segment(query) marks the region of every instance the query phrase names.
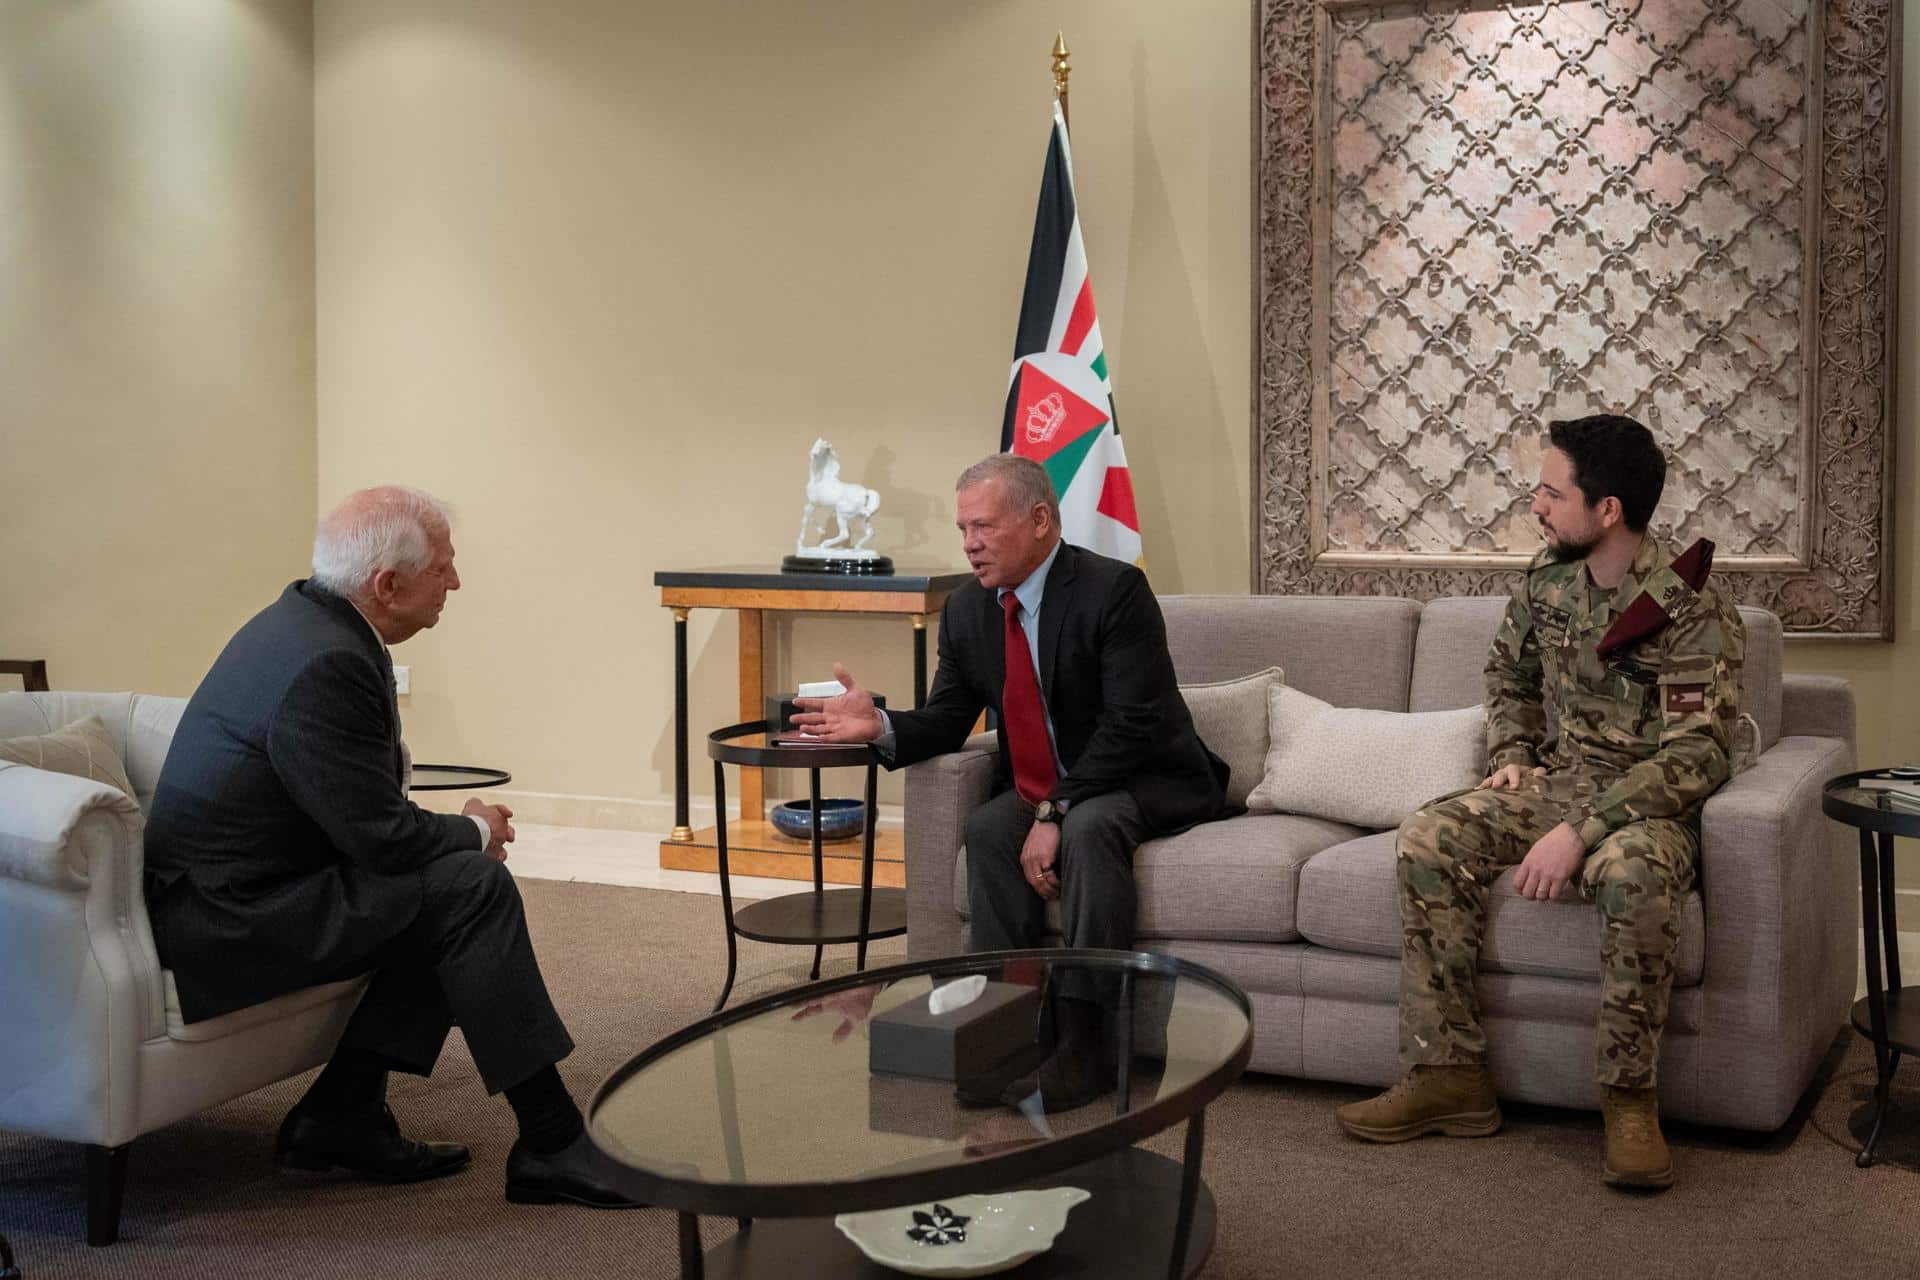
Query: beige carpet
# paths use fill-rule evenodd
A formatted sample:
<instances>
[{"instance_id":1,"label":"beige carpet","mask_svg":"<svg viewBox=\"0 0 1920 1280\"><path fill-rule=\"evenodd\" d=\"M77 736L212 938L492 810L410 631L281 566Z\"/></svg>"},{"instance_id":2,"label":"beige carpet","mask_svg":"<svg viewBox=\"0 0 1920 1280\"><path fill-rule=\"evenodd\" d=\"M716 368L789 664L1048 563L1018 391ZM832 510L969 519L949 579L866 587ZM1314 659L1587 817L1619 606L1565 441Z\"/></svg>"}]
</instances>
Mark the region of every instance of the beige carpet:
<instances>
[{"instance_id":1,"label":"beige carpet","mask_svg":"<svg viewBox=\"0 0 1920 1280\"><path fill-rule=\"evenodd\" d=\"M1426 1140L1391 1148L1370 1148L1341 1138L1328 1113L1363 1090L1262 1077L1245 1079L1209 1111L1206 1175L1219 1203L1222 1229L1206 1275L1215 1278L1349 1276L1800 1276L1920 1274L1920 1063L1905 1067L1878 1167L1855 1169L1871 1083L1871 1056L1851 1037L1841 1039L1802 1116L1779 1134L1757 1138L1697 1129L1674 1132L1681 1183L1657 1198L1610 1193L1598 1184L1599 1122L1594 1114L1515 1107L1502 1134L1485 1141ZM432 1081L396 1078L391 1100L410 1133L471 1142L474 1167L445 1181L394 1190L341 1179L281 1176L269 1162L273 1131L305 1081L288 1081L139 1140L132 1151L122 1242L104 1251L86 1248L79 1148L0 1134L0 1231L11 1237L27 1280L57 1277L218 1278L409 1276L662 1277L677 1275L674 1216L654 1209L614 1214L506 1205L499 1191L514 1125L504 1102L486 1099L457 1035ZM581 1047L561 1069L582 1099L624 1057L708 1010L725 964L716 897L532 880L523 887L547 979ZM803 978L807 951L743 943L741 997ZM1179 1130L1149 1145L1177 1158ZM710 1242L734 1230L730 1220L707 1220ZM899 956L897 939L876 953Z\"/></svg>"}]
</instances>

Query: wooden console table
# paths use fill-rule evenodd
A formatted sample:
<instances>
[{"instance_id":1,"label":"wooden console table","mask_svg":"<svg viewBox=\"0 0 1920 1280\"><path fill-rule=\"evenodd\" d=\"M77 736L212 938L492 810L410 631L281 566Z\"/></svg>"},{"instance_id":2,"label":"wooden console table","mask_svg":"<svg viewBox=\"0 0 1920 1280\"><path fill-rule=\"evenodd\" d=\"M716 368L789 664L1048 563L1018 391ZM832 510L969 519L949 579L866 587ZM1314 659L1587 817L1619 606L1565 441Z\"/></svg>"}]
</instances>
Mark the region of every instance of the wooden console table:
<instances>
[{"instance_id":1,"label":"wooden console table","mask_svg":"<svg viewBox=\"0 0 1920 1280\"><path fill-rule=\"evenodd\" d=\"M739 612L739 721L759 720L764 717L763 622L766 611L905 615L911 620L914 650L914 707L925 701L927 677L926 630L928 619L938 614L953 591L971 579L969 572L904 572L874 577L784 573L754 567L655 572L663 607L672 610L675 632L675 828L660 847L661 867L712 872L718 868L716 831L711 827L695 830L690 826L687 622L693 608L729 608ZM809 881L813 874L810 844L780 835L766 819L761 770L741 769L741 819L729 824L726 840L734 873ZM904 841L897 831L882 831L876 839L874 884L904 886ZM860 883L860 860L856 847L843 856L827 851L825 877L835 883Z\"/></svg>"}]
</instances>

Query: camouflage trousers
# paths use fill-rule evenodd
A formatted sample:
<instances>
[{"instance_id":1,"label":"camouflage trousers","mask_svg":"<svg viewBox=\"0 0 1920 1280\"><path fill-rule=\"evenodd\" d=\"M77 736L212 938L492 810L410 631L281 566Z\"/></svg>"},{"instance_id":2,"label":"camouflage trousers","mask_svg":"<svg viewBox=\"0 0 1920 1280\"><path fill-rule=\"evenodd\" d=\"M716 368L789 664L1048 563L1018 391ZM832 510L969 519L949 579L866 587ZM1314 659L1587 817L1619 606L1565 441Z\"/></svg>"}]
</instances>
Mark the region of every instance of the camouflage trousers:
<instances>
[{"instance_id":1,"label":"camouflage trousers","mask_svg":"<svg viewBox=\"0 0 1920 1280\"><path fill-rule=\"evenodd\" d=\"M1397 872L1403 931L1399 1021L1401 1058L1410 1065L1483 1063L1488 1056L1474 981L1492 886L1504 869L1520 863L1534 842L1553 828L1573 801L1591 794L1597 784L1580 773L1563 771L1526 779L1520 788L1469 791L1438 800L1407 819L1397 834ZM1632 1088L1652 1087L1656 1079L1660 1034L1666 1019L1677 951L1679 903L1695 882L1698 845L1697 820L1656 819L1628 824L1589 851L1577 874L1578 895L1601 911L1601 996L1594 1075L1601 1084ZM1567 927L1577 927L1569 910Z\"/></svg>"}]
</instances>

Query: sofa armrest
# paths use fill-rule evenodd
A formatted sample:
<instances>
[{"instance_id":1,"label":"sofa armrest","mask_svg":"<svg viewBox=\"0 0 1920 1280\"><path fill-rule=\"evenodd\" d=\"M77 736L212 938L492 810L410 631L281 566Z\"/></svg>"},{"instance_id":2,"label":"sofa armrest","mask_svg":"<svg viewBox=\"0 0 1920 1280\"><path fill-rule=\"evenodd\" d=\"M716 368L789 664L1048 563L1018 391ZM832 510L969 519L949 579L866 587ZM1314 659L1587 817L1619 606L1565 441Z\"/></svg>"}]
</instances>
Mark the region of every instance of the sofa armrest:
<instances>
[{"instance_id":1,"label":"sofa armrest","mask_svg":"<svg viewBox=\"0 0 1920 1280\"><path fill-rule=\"evenodd\" d=\"M92 781L32 768L0 766L0 970L6 973L7 999L0 1003L0 1101L0 1128L111 1146L130 1137L136 1105L139 1044L165 1032L164 992L141 887L144 820L137 805L117 789Z\"/></svg>"},{"instance_id":2,"label":"sofa armrest","mask_svg":"<svg viewBox=\"0 0 1920 1280\"><path fill-rule=\"evenodd\" d=\"M1829 820L1821 810L1821 790L1827 779L1854 768L1851 744L1835 737L1785 736L1708 800L1702 814L1701 880L1706 936L1702 1031L1775 1046L1782 1055L1782 1072L1795 1072L1824 1053L1847 1015L1857 978L1858 861L1851 830Z\"/></svg>"},{"instance_id":3,"label":"sofa armrest","mask_svg":"<svg viewBox=\"0 0 1920 1280\"><path fill-rule=\"evenodd\" d=\"M1838 738L1851 746L1857 743L1855 706L1850 683L1842 677L1808 674L1788 674L1783 677L1781 735L1786 736L1808 736Z\"/></svg>"},{"instance_id":4,"label":"sofa armrest","mask_svg":"<svg viewBox=\"0 0 1920 1280\"><path fill-rule=\"evenodd\" d=\"M966 940L960 909L954 898L955 870L969 813L990 797L997 750L994 736L982 734L970 738L960 751L938 756L906 769L905 834L909 958L916 960L964 952Z\"/></svg>"},{"instance_id":5,"label":"sofa armrest","mask_svg":"<svg viewBox=\"0 0 1920 1280\"><path fill-rule=\"evenodd\" d=\"M99 782L7 762L0 762L0 880L22 881L48 888L81 892L88 884L84 843L73 838L82 824L95 817L132 827L130 843L138 872L140 854L138 837L144 825L138 805L115 787Z\"/></svg>"}]
</instances>

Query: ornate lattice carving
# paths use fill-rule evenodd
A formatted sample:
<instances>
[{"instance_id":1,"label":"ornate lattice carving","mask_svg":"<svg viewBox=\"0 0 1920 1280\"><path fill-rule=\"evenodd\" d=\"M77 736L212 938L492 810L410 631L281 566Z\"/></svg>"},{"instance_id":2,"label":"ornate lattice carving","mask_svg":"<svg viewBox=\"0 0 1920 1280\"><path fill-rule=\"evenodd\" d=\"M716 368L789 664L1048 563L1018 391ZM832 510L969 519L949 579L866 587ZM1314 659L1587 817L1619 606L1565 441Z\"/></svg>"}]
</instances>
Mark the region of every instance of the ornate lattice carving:
<instances>
[{"instance_id":1,"label":"ornate lattice carving","mask_svg":"<svg viewBox=\"0 0 1920 1280\"><path fill-rule=\"evenodd\" d=\"M1255 589L1429 595L1503 588L1538 540L1526 506L1544 420L1607 408L1633 413L1654 428L1674 460L1656 528L1670 538L1714 537L1737 596L1775 608L1795 631L1885 635L1883 480L1889 417L1891 21L1886 0L1574 0L1522 6L1265 0L1261 11Z\"/></svg>"}]
</instances>

